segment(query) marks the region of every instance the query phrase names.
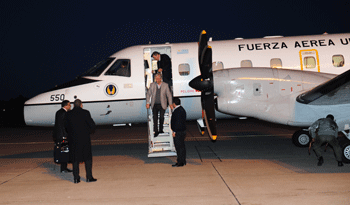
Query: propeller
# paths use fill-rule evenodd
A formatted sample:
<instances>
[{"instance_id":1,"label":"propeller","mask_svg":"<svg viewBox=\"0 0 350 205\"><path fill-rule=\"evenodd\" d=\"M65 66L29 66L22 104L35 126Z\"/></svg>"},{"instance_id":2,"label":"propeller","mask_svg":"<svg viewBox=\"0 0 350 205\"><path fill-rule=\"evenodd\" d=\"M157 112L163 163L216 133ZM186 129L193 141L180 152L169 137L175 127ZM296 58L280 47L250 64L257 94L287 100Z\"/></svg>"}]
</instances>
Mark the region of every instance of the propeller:
<instances>
[{"instance_id":1,"label":"propeller","mask_svg":"<svg viewBox=\"0 0 350 205\"><path fill-rule=\"evenodd\" d=\"M213 84L212 61L212 49L207 43L207 38L206 31L202 31L199 39L198 48L198 53L199 65L201 74L193 79L189 82L189 86L201 92L201 100L202 110L204 121L206 125L207 129L209 135L212 140L216 140L217 136L216 122L214 104L214 93Z\"/></svg>"}]
</instances>

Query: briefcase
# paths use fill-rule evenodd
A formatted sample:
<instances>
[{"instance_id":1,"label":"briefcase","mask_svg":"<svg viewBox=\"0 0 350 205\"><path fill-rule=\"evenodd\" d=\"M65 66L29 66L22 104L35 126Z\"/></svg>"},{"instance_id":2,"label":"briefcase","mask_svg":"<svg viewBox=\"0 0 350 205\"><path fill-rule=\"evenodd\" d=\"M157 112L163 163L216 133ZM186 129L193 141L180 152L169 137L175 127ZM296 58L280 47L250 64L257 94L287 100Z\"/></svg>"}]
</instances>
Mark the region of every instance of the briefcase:
<instances>
[{"instance_id":1,"label":"briefcase","mask_svg":"<svg viewBox=\"0 0 350 205\"><path fill-rule=\"evenodd\" d=\"M61 142L56 144L54 148L54 162L59 164L61 163L65 163L69 162L69 149L68 142L65 140L64 140Z\"/></svg>"}]
</instances>

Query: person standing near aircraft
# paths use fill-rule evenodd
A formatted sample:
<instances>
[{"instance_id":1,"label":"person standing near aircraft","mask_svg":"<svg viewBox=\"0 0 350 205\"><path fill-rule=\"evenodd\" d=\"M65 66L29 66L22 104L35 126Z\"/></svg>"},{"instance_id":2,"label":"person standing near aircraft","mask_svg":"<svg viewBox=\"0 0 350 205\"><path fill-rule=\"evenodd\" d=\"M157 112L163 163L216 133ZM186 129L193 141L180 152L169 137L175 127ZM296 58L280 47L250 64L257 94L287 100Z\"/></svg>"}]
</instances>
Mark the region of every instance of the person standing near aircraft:
<instances>
[{"instance_id":1,"label":"person standing near aircraft","mask_svg":"<svg viewBox=\"0 0 350 205\"><path fill-rule=\"evenodd\" d=\"M333 148L336 158L338 162L338 166L343 166L342 159L341 147L340 147L336 138L338 137L338 127L334 120L334 116L332 115L327 115L327 117L318 119L317 121L313 123L309 129L309 131L313 139L313 143L312 147L318 159L318 166L322 166L322 165L324 161L322 156L322 152L321 145L326 142L330 144Z\"/></svg>"},{"instance_id":2,"label":"person standing near aircraft","mask_svg":"<svg viewBox=\"0 0 350 205\"><path fill-rule=\"evenodd\" d=\"M152 56L154 60L158 61L157 63L158 69L158 73L161 73L163 77L163 82L167 83L171 88L172 84L172 71L171 60L169 56L165 54L160 54L160 53L156 51L154 52L153 52L151 56Z\"/></svg>"},{"instance_id":3,"label":"person standing near aircraft","mask_svg":"<svg viewBox=\"0 0 350 205\"><path fill-rule=\"evenodd\" d=\"M67 113L66 127L67 127L69 146L70 152L70 158L73 164L73 169L74 183L80 183L79 168L79 162L85 162L86 176L86 182L94 182L98 180L92 177L92 160L91 143L90 134L95 128L95 123L91 117L90 112L83 109L83 106L81 100L77 99L74 102L74 106L73 110Z\"/></svg>"},{"instance_id":4,"label":"person standing near aircraft","mask_svg":"<svg viewBox=\"0 0 350 205\"><path fill-rule=\"evenodd\" d=\"M151 83L150 86L149 90L147 91L146 100L146 108L148 109L152 106L154 133L155 131L154 137L158 136L159 133L163 133L164 115L167 108L169 102L170 108L172 108L172 97L168 84L164 82L162 82L162 77L160 73L157 73L155 77L155 82ZM158 128L158 113L160 113L159 126L159 131Z\"/></svg>"},{"instance_id":5,"label":"person standing near aircraft","mask_svg":"<svg viewBox=\"0 0 350 205\"><path fill-rule=\"evenodd\" d=\"M184 141L186 136L186 112L182 106L181 105L181 100L177 97L173 99L173 111L171 119L171 128L173 132L174 141L175 147L177 154L177 163L171 166L176 167L180 167L186 165L186 150Z\"/></svg>"},{"instance_id":6,"label":"person standing near aircraft","mask_svg":"<svg viewBox=\"0 0 350 205\"><path fill-rule=\"evenodd\" d=\"M61 144L63 140L67 139L68 134L67 133L65 127L66 114L71 108L71 104L68 100L64 100L63 102L62 100L61 106L62 108L56 112L55 117L55 122L53 134L53 139L56 145L60 145ZM60 166L61 166L60 171L65 173L68 172L72 172L72 170L68 169L67 166L67 162L62 162Z\"/></svg>"}]
</instances>

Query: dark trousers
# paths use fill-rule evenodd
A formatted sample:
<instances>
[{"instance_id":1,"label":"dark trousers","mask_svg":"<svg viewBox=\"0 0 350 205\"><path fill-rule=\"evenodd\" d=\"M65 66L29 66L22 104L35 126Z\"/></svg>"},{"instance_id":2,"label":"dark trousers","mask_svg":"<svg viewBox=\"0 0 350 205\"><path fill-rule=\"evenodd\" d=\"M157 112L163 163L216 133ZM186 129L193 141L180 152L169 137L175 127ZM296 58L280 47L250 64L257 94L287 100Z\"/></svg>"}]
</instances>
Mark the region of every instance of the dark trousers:
<instances>
[{"instance_id":1,"label":"dark trousers","mask_svg":"<svg viewBox=\"0 0 350 205\"><path fill-rule=\"evenodd\" d=\"M164 117L165 111L160 104L154 104L152 111L153 112L153 116L154 132L156 132L163 131ZM158 128L158 113L160 113L159 126L159 131Z\"/></svg>"},{"instance_id":2,"label":"dark trousers","mask_svg":"<svg viewBox=\"0 0 350 205\"><path fill-rule=\"evenodd\" d=\"M62 162L60 166L61 166L61 171L60 169L61 172L67 169L67 164L68 163Z\"/></svg>"},{"instance_id":3,"label":"dark trousers","mask_svg":"<svg viewBox=\"0 0 350 205\"><path fill-rule=\"evenodd\" d=\"M179 131L175 133L174 143L177 154L177 163L180 164L186 164L186 152L185 143L184 143L186 135L186 131Z\"/></svg>"},{"instance_id":4,"label":"dark trousers","mask_svg":"<svg viewBox=\"0 0 350 205\"><path fill-rule=\"evenodd\" d=\"M319 158L323 155L322 154L323 151L321 147L323 143L329 143L329 145L331 145L334 151L335 156L337 161L342 161L342 150L338 143L337 138L336 140L335 136L323 135L319 135L321 136L316 136L315 142L313 143L312 147L318 159Z\"/></svg>"},{"instance_id":5,"label":"dark trousers","mask_svg":"<svg viewBox=\"0 0 350 205\"><path fill-rule=\"evenodd\" d=\"M90 160L86 161L85 162L86 178L89 179L93 178L92 173L92 161ZM73 165L73 173L74 179L80 179L79 172L79 162L74 162Z\"/></svg>"}]
</instances>

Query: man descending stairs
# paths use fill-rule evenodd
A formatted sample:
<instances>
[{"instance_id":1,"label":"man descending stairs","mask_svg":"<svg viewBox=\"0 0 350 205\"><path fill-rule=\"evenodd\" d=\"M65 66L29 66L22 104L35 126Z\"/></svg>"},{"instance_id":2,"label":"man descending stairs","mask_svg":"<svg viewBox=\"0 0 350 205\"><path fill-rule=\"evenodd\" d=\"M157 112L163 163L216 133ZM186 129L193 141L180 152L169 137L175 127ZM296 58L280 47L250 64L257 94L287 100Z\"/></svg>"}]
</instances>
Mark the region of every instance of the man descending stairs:
<instances>
[{"instance_id":1,"label":"man descending stairs","mask_svg":"<svg viewBox=\"0 0 350 205\"><path fill-rule=\"evenodd\" d=\"M154 147L153 143L157 142L157 146L170 146L170 143L173 144L173 141L169 124L170 118L169 113L171 113L170 108L172 108L172 95L168 84L163 82L162 81L162 76L158 73L155 77L155 82L151 83L146 95L146 107L150 113L149 108L152 108L152 118L150 114L148 115L149 138L154 140L150 140L150 146ZM165 113L166 109L170 111L166 114L167 120L165 120ZM162 141L164 138L168 138L169 135L169 139ZM162 150L164 147L161 148L155 150ZM167 105L171 105L169 109L167 107ZM159 139L155 140L158 136ZM163 127L165 123L166 127Z\"/></svg>"}]
</instances>

